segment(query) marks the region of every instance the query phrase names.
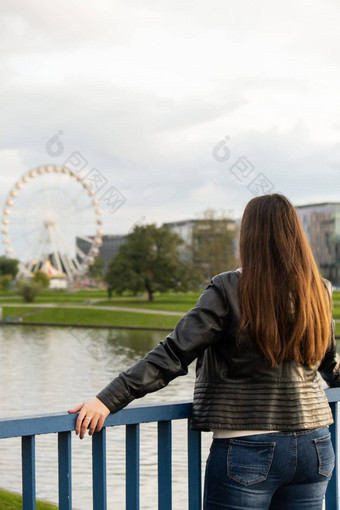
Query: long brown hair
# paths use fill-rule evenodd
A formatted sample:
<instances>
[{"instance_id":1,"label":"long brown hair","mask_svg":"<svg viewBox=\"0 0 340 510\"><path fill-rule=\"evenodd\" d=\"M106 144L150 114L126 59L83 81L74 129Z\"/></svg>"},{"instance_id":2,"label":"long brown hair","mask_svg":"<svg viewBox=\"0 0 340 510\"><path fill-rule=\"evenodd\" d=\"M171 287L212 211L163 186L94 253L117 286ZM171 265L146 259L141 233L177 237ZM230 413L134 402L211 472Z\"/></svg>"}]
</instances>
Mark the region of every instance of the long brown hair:
<instances>
[{"instance_id":1,"label":"long brown hair","mask_svg":"<svg viewBox=\"0 0 340 510\"><path fill-rule=\"evenodd\" d=\"M296 210L289 200L283 195L275 193L256 197L249 201L242 216L239 245L242 270L239 283L239 295L241 311L241 321L238 333L247 328L271 366L277 366L285 360L294 360L303 364L312 365L322 360L329 345L331 330L332 308L332 298L320 273Z\"/></svg>"}]
</instances>

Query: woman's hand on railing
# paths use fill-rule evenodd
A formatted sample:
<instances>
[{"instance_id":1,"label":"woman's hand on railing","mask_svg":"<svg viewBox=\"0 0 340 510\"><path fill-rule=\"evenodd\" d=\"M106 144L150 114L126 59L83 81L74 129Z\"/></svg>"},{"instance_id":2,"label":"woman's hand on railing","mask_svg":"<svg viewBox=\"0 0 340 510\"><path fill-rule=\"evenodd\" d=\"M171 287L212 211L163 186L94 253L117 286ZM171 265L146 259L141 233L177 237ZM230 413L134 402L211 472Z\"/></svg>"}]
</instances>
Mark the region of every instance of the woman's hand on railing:
<instances>
[{"instance_id":1,"label":"woman's hand on railing","mask_svg":"<svg viewBox=\"0 0 340 510\"><path fill-rule=\"evenodd\" d=\"M75 429L77 436L78 434L81 440L85 436L87 428L91 437L95 431L99 432L102 428L104 424L106 417L110 414L110 410L97 398L85 402L68 411L71 414L80 412L76 422L76 427Z\"/></svg>"}]
</instances>

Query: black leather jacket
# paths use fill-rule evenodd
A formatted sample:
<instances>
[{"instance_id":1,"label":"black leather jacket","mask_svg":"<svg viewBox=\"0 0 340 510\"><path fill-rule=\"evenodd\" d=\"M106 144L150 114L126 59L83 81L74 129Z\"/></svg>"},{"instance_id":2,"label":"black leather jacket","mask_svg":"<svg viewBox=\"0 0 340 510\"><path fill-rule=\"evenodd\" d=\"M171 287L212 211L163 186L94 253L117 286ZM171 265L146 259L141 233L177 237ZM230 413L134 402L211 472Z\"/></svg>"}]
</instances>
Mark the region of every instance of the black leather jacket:
<instances>
[{"instance_id":1,"label":"black leather jacket","mask_svg":"<svg viewBox=\"0 0 340 510\"><path fill-rule=\"evenodd\" d=\"M200 430L225 429L258 430L294 430L321 427L333 423L332 415L322 385L320 374L330 386L340 386L340 363L336 354L335 333L335 323L332 319L331 345L320 366L311 367L292 362L283 362L279 367L271 368L252 340L243 334L236 344L235 336L240 320L240 310L237 290L240 272L236 270L222 273L214 277L200 297L196 306L184 315L170 334L142 359L107 385L97 396L112 412L118 411L134 399L162 388L178 376L187 374L189 364L197 358L195 384L191 427Z\"/></svg>"}]
</instances>

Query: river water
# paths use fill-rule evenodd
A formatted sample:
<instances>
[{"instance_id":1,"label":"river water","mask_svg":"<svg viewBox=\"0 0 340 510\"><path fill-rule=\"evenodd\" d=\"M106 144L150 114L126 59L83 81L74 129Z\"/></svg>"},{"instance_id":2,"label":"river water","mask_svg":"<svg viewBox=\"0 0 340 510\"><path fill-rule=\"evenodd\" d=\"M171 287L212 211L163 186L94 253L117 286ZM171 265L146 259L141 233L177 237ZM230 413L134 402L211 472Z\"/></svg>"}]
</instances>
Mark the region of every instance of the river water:
<instances>
[{"instance_id":1,"label":"river water","mask_svg":"<svg viewBox=\"0 0 340 510\"><path fill-rule=\"evenodd\" d=\"M146 331L37 327L19 326L5 326L0 329L0 366L1 382L0 391L1 413L2 418L63 412L83 401L94 397L108 382L143 356L165 337L165 333ZM125 427L114 427L107 430L107 470L108 510L125 510ZM140 467L141 510L157 510L157 424L142 424L140 432L141 440ZM72 468L73 508L77 510L92 510L91 440L87 435L82 442L73 434L72 443ZM36 437L36 462L37 498L58 503L57 454L57 434ZM173 506L175 510L187 508L186 420L173 421ZM0 487L21 493L21 439L0 440ZM177 378L164 389L146 396L134 403L166 402L192 399L195 366L193 362L187 376ZM211 441L212 433L202 433L202 474Z\"/></svg>"}]
</instances>

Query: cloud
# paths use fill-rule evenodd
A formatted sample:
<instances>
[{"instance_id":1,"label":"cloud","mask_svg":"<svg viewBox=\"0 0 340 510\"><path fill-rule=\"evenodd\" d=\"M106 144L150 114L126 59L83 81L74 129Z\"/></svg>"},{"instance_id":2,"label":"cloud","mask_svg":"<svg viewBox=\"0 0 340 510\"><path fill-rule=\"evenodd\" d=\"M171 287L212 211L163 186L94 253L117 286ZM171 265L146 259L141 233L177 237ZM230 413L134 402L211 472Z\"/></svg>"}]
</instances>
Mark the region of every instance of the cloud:
<instances>
[{"instance_id":1,"label":"cloud","mask_svg":"<svg viewBox=\"0 0 340 510\"><path fill-rule=\"evenodd\" d=\"M148 0L142 3L98 0L95 5L90 0L53 3L14 0L0 6L0 61L4 75L0 84L2 121L0 128L0 154L2 166L0 200L5 198L8 188L27 170L46 163L62 164L72 152L79 151L88 162L89 169L95 168L127 198L126 203L113 216L104 210L106 233L123 233L142 217L151 222L171 221L196 216L209 207L232 210L239 216L252 195L247 182L239 182L229 168L239 157L246 156L255 168L252 178L262 172L280 190L299 203L321 200L337 200L336 186L339 181L339 121L338 94L340 75L335 64L340 44L337 22L340 6L335 0L328 0L327 8L315 1L309 2L307 13L305 2L289 0L283 5L267 1L227 3L223 0L175 2ZM213 147L227 134L231 155L230 160L222 164L212 158ZM54 159L46 153L46 143L60 130L64 152Z\"/></svg>"}]
</instances>

